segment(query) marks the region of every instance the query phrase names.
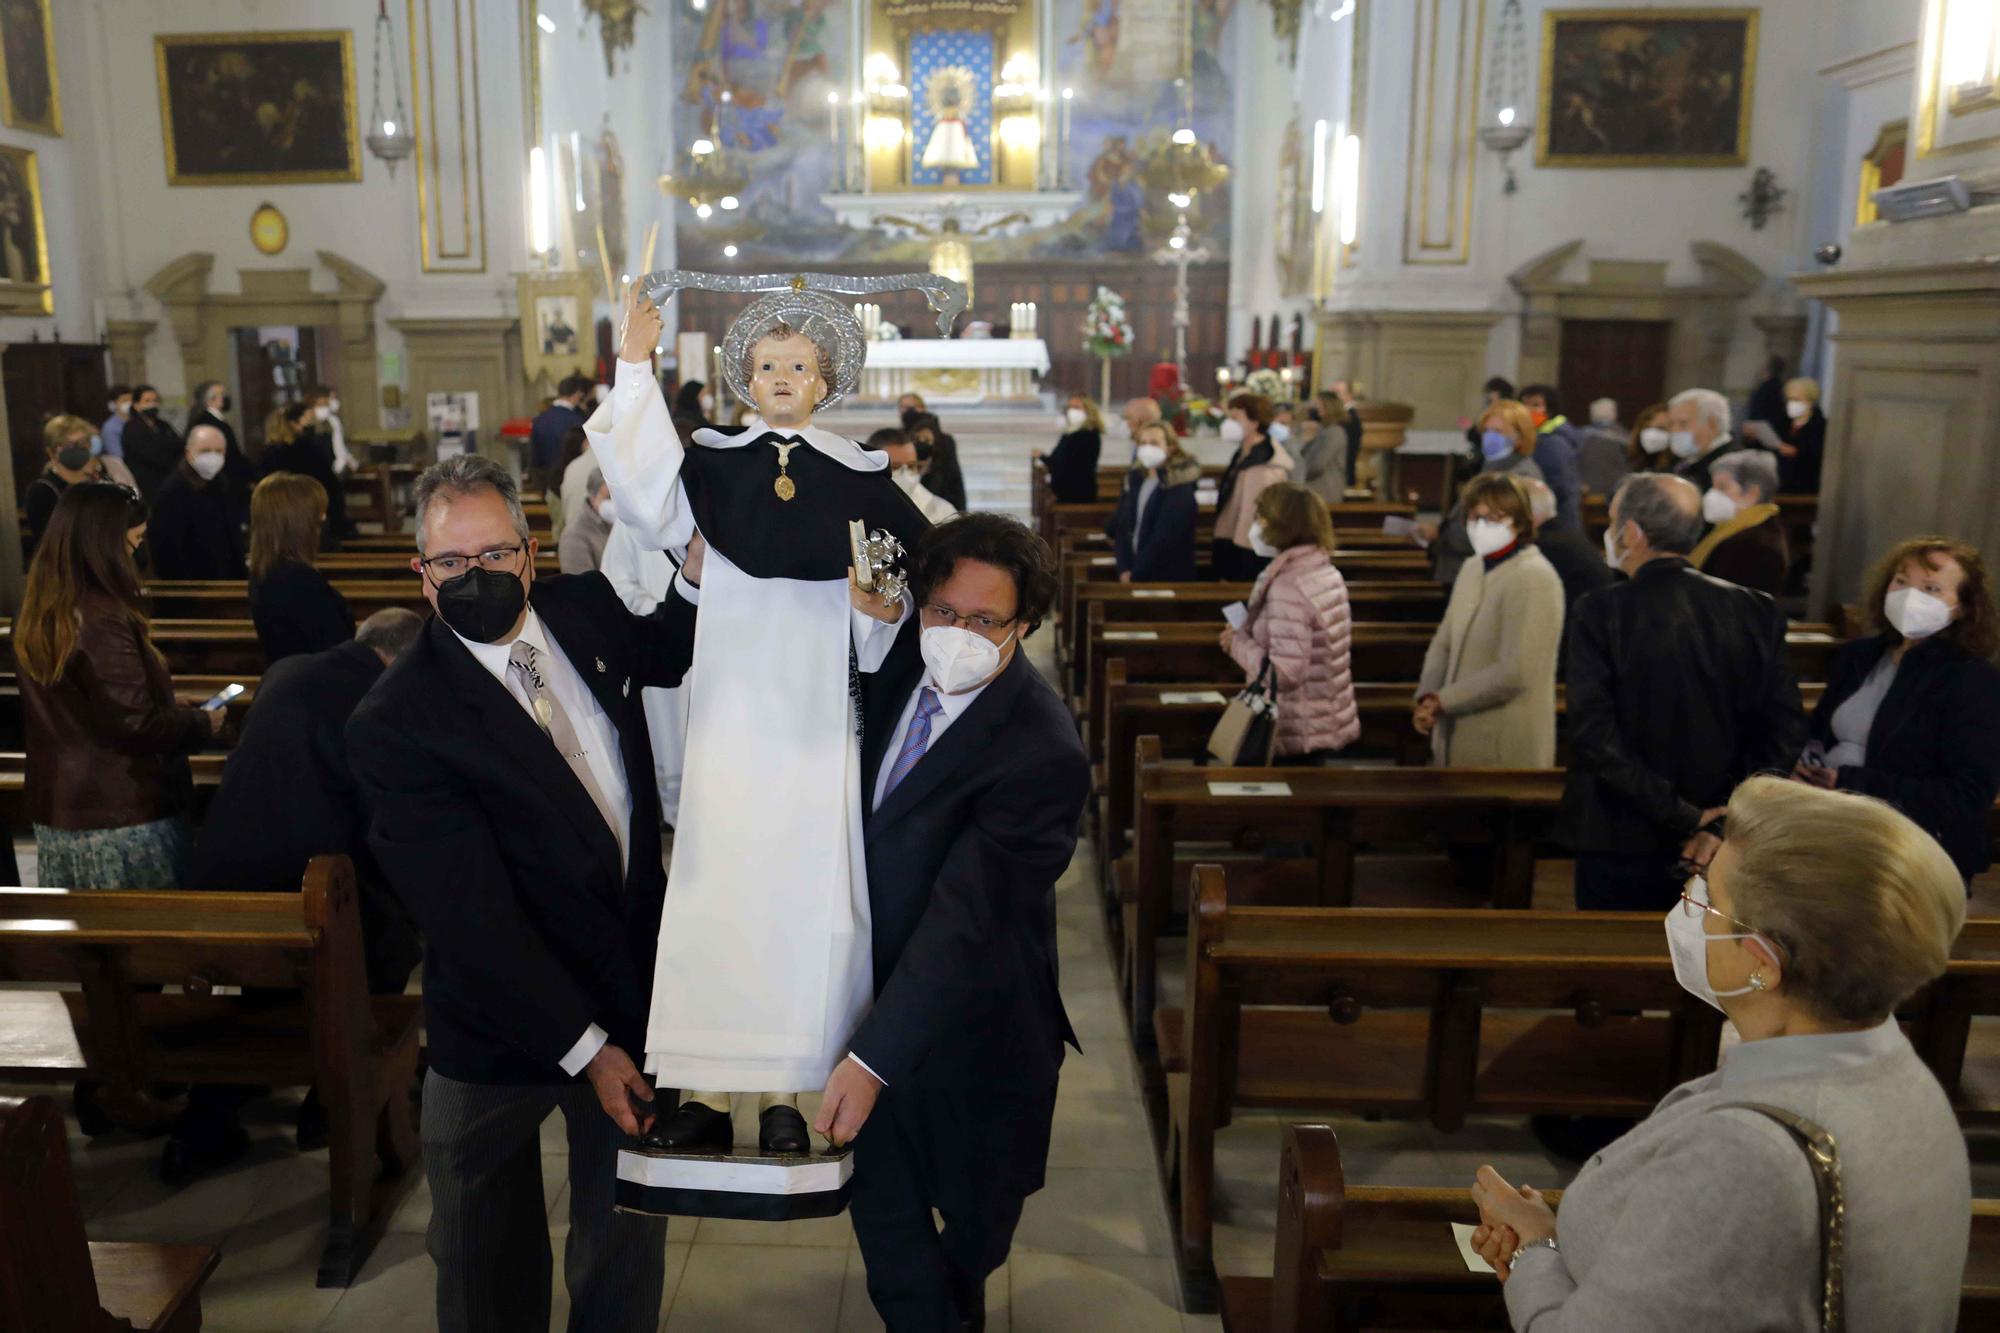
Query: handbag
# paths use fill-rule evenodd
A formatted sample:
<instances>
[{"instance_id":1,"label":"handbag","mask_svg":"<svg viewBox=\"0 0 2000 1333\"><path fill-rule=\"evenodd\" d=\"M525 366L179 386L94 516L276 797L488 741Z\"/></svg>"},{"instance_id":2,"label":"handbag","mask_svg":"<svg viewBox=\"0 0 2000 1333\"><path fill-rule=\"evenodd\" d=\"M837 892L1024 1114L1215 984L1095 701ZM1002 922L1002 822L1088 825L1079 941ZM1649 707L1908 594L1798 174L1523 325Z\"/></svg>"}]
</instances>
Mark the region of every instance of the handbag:
<instances>
[{"instance_id":1,"label":"handbag","mask_svg":"<svg viewBox=\"0 0 2000 1333\"><path fill-rule=\"evenodd\" d=\"M1268 657L1255 678L1228 702L1208 741L1208 755L1224 766L1267 766L1271 761L1275 748L1279 710L1277 683Z\"/></svg>"},{"instance_id":2,"label":"handbag","mask_svg":"<svg viewBox=\"0 0 2000 1333\"><path fill-rule=\"evenodd\" d=\"M1762 1103L1738 1102L1724 1105L1759 1112L1784 1128L1804 1150L1814 1176L1819 1205L1822 1288L1821 1333L1844 1333L1844 1305L1841 1282L1842 1255L1844 1242L1844 1203L1837 1151L1833 1136L1820 1125L1788 1109Z\"/></svg>"}]
</instances>

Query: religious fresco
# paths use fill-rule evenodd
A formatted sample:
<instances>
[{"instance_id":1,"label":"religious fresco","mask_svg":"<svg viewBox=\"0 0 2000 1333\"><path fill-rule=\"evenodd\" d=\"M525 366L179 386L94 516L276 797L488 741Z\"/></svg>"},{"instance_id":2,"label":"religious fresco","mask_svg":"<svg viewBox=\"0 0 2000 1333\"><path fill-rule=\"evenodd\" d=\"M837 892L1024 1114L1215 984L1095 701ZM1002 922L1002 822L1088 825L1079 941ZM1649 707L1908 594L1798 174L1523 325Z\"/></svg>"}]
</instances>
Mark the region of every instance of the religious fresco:
<instances>
[{"instance_id":1,"label":"religious fresco","mask_svg":"<svg viewBox=\"0 0 2000 1333\"><path fill-rule=\"evenodd\" d=\"M854 131L850 109L829 107L828 96L850 87L845 8L826 0L714 0L702 11L683 5L674 11L677 171L696 138L708 138L747 178L739 208L698 221L684 204L677 208L678 252L683 265L741 268L762 263L927 262L936 241L909 228L866 230L844 227L818 199L841 188L840 159ZM980 262L1143 255L1161 246L1175 216L1162 191L1145 187L1147 161L1184 122L1181 66L1191 38L1193 127L1200 138L1226 156L1233 139L1232 56L1223 37L1237 0L1053 0L1055 66L1039 80L1052 91L1071 86L1068 188L1083 195L1075 211L1055 224L978 241ZM912 116L902 147L914 193L950 192L953 175L970 200L991 181L991 101L1002 54L989 36L942 12L928 28L918 23L909 47L895 52L910 90ZM1202 200L1196 218L1203 244L1227 247L1228 206L1225 188ZM1044 152L1058 151L1058 109L1051 109ZM969 150L977 165L953 167Z\"/></svg>"}]
</instances>

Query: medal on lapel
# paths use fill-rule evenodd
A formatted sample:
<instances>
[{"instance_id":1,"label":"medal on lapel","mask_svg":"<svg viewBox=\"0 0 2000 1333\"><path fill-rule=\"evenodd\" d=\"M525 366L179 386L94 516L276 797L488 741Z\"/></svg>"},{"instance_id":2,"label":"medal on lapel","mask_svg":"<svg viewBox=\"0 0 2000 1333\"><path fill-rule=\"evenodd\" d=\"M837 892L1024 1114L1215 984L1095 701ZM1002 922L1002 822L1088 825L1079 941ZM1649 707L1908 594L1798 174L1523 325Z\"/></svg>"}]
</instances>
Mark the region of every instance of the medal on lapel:
<instances>
[{"instance_id":1,"label":"medal on lapel","mask_svg":"<svg viewBox=\"0 0 2000 1333\"><path fill-rule=\"evenodd\" d=\"M537 695L532 702L532 708L534 716L540 728L545 732L550 730L553 717L553 705L546 695Z\"/></svg>"},{"instance_id":2,"label":"medal on lapel","mask_svg":"<svg viewBox=\"0 0 2000 1333\"><path fill-rule=\"evenodd\" d=\"M774 492L783 501L789 501L796 496L796 485L787 474L790 452L797 446L797 441L786 442L781 440L773 442L779 453L779 462L780 474L774 483Z\"/></svg>"}]
</instances>

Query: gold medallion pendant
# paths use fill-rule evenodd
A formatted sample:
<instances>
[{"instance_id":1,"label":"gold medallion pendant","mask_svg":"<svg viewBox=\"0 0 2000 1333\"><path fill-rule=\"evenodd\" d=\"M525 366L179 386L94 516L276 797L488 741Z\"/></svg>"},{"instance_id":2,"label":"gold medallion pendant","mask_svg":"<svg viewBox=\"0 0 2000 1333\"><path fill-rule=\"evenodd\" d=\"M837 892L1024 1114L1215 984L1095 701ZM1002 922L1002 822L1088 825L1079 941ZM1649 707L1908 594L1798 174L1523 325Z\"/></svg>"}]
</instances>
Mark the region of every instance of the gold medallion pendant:
<instances>
[{"instance_id":1,"label":"gold medallion pendant","mask_svg":"<svg viewBox=\"0 0 2000 1333\"><path fill-rule=\"evenodd\" d=\"M796 491L795 483L787 476L781 475L774 481L774 491L781 500L790 501L795 497Z\"/></svg>"},{"instance_id":2,"label":"gold medallion pendant","mask_svg":"<svg viewBox=\"0 0 2000 1333\"><path fill-rule=\"evenodd\" d=\"M790 453L797 445L798 441L774 441L774 446L778 449L780 474L774 482L774 491L781 501L791 501L797 493L796 485L787 474Z\"/></svg>"}]
</instances>

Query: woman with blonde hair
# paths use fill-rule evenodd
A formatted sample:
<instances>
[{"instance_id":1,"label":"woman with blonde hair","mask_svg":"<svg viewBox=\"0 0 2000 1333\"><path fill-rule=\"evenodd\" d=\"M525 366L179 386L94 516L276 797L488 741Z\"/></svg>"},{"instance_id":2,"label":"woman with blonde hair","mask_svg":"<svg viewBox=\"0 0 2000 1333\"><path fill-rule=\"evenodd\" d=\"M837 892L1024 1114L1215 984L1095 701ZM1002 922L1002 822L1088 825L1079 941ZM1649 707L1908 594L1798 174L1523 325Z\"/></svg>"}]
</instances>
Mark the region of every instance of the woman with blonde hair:
<instances>
[{"instance_id":1,"label":"woman with blonde hair","mask_svg":"<svg viewBox=\"0 0 2000 1333\"><path fill-rule=\"evenodd\" d=\"M1780 493L1817 495L1820 487L1827 419L1820 405L1821 392L1817 381L1803 376L1786 381L1784 388L1787 425L1778 445Z\"/></svg>"},{"instance_id":2,"label":"woman with blonde hair","mask_svg":"<svg viewBox=\"0 0 2000 1333\"><path fill-rule=\"evenodd\" d=\"M1555 678L1563 636L1565 597L1560 575L1536 547L1530 495L1518 476L1487 472L1469 481L1461 498L1469 544L1476 558L1463 563L1453 584L1446 611L1427 649L1413 705L1413 727L1431 738L1434 760L1439 766L1552 767L1555 762Z\"/></svg>"},{"instance_id":3,"label":"woman with blonde hair","mask_svg":"<svg viewBox=\"0 0 2000 1333\"><path fill-rule=\"evenodd\" d=\"M69 486L98 478L100 466L99 455L101 448L95 428L81 418L58 414L44 424L43 437L47 461L43 471L27 484L22 495L23 530L30 553L37 545L62 494Z\"/></svg>"},{"instance_id":4,"label":"woman with blonde hair","mask_svg":"<svg viewBox=\"0 0 2000 1333\"><path fill-rule=\"evenodd\" d=\"M188 819L192 786L186 757L217 731L223 714L176 705L165 662L151 643L133 553L144 540L148 519L136 494L118 485L84 481L68 488L56 506L43 542L29 569L13 636L26 731L25 791L36 840L41 885L73 888L160 889L178 887L190 846Z\"/></svg>"},{"instance_id":5,"label":"woman with blonde hair","mask_svg":"<svg viewBox=\"0 0 2000 1333\"><path fill-rule=\"evenodd\" d=\"M274 472L259 482L252 494L250 518L249 599L252 619L268 666L288 656L322 651L353 638L354 621L343 596L314 565L326 518L327 494L319 480L296 473Z\"/></svg>"},{"instance_id":6,"label":"woman with blonde hair","mask_svg":"<svg viewBox=\"0 0 2000 1333\"><path fill-rule=\"evenodd\" d=\"M324 497L320 505L327 518L317 539L320 550L338 549L340 540L350 533L346 516L344 484L334 472L330 435L317 427L309 402L301 401L280 408L271 415L261 461L265 477L287 472L317 481Z\"/></svg>"},{"instance_id":7,"label":"woman with blonde hair","mask_svg":"<svg viewBox=\"0 0 2000 1333\"><path fill-rule=\"evenodd\" d=\"M1273 674L1279 708L1275 757L1308 764L1355 741L1361 729L1351 663L1352 622L1346 583L1332 561L1334 534L1326 504L1313 492L1294 483L1282 482L1267 486L1259 493L1249 535L1253 543L1276 552L1253 586L1242 629L1224 628L1220 643L1253 682L1268 669Z\"/></svg>"},{"instance_id":8,"label":"woman with blonde hair","mask_svg":"<svg viewBox=\"0 0 2000 1333\"><path fill-rule=\"evenodd\" d=\"M1120 497L1106 530L1112 539L1118 576L1121 582L1186 582L1195 580L1198 507L1195 488L1202 471L1199 462L1185 451L1173 429L1156 420L1140 425L1135 432L1135 464L1123 481Z\"/></svg>"},{"instance_id":9,"label":"woman with blonde hair","mask_svg":"<svg viewBox=\"0 0 2000 1333\"><path fill-rule=\"evenodd\" d=\"M1545 481L1542 471L1532 458L1538 439L1535 423L1527 407L1517 400L1502 397L1487 404L1477 421L1482 459L1479 475L1502 474ZM1432 541L1432 561L1437 582L1454 584L1462 565L1474 554L1466 533L1466 492L1462 490L1454 507L1440 525L1422 524L1419 530Z\"/></svg>"},{"instance_id":10,"label":"woman with blonde hair","mask_svg":"<svg viewBox=\"0 0 2000 1333\"><path fill-rule=\"evenodd\" d=\"M1074 394L1068 398L1063 415L1063 433L1054 447L1044 458L1051 491L1059 503L1077 504L1094 502L1097 498L1097 470L1101 454L1103 422L1099 406L1086 395Z\"/></svg>"},{"instance_id":11,"label":"woman with blonde hair","mask_svg":"<svg viewBox=\"0 0 2000 1333\"><path fill-rule=\"evenodd\" d=\"M1674 1088L1646 1119L1589 1161L1565 1191L1558 1215L1536 1190L1481 1167L1471 1191L1482 1217L1471 1243L1498 1271L1513 1328L1541 1333L1630 1328L1701 1330L1707 1333L1833 1328L1945 1333L1957 1324L1971 1213L1967 1143L1946 1093L1896 1023L1896 1009L1944 971L1967 911L1957 868L1935 840L1883 801L1760 776L1741 783L1727 805L1724 839L1705 868L1694 870L1664 923L1675 975L1684 989L1725 1013L1739 1037L1717 1071ZM1838 1251L1824 1249L1831 1220L1844 1229Z\"/></svg>"}]
</instances>

